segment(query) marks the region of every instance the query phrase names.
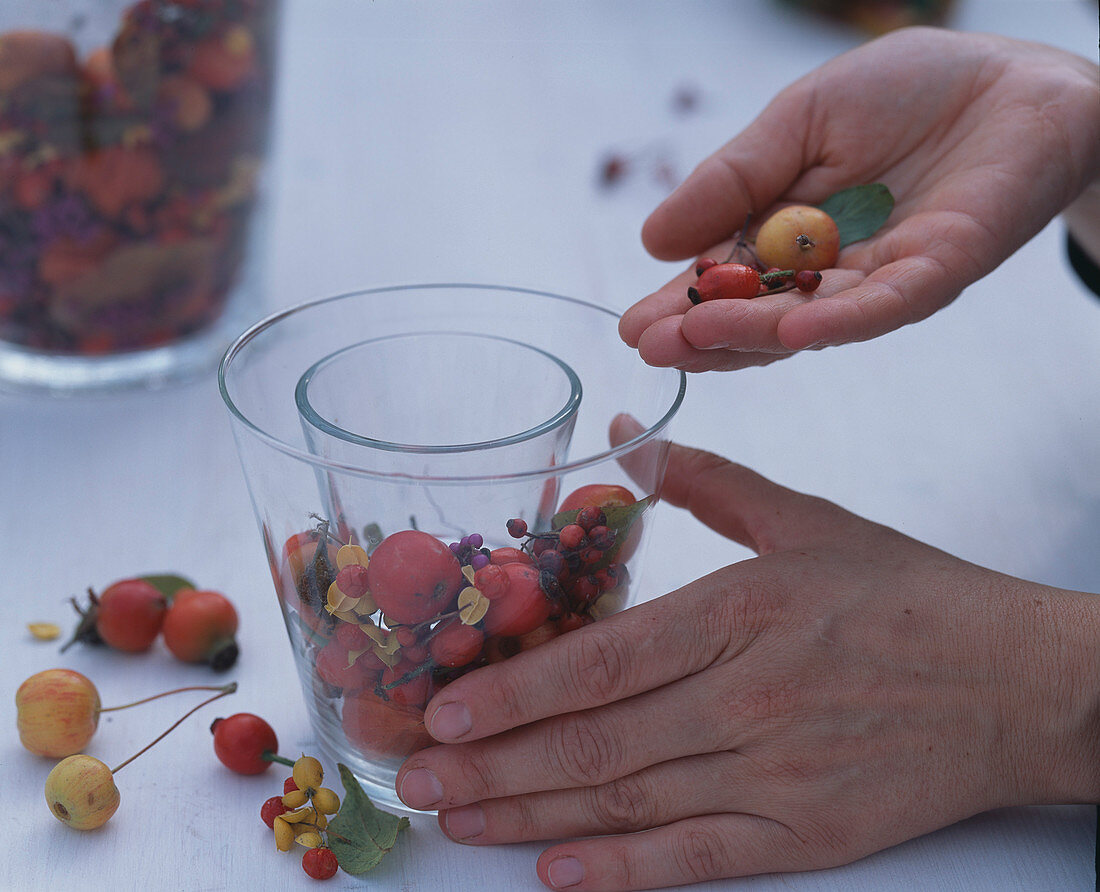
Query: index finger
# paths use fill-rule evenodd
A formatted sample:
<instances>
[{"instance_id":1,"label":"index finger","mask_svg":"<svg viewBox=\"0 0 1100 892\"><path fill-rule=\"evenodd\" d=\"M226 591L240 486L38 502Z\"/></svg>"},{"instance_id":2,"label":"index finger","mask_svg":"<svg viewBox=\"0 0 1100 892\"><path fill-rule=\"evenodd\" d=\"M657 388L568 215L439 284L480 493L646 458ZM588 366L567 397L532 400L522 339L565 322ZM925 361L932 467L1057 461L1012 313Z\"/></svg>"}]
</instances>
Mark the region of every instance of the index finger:
<instances>
[{"instance_id":1,"label":"index finger","mask_svg":"<svg viewBox=\"0 0 1100 892\"><path fill-rule=\"evenodd\" d=\"M731 645L728 637L703 633L716 624L706 605L721 601L710 596L717 590L730 590L730 566L677 591L568 633L500 663L484 667L451 682L430 701L425 713L425 727L440 742L472 741L551 716L592 708L647 691L695 673L716 660ZM672 617L670 598L676 607Z\"/></svg>"}]
</instances>

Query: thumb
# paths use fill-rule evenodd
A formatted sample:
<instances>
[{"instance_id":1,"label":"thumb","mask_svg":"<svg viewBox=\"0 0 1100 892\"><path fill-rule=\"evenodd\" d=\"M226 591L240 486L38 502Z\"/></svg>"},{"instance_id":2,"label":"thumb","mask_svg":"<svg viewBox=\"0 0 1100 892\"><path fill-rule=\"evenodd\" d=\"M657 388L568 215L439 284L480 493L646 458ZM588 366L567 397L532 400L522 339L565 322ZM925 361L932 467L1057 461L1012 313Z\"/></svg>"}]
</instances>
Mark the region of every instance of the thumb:
<instances>
[{"instance_id":1,"label":"thumb","mask_svg":"<svg viewBox=\"0 0 1100 892\"><path fill-rule=\"evenodd\" d=\"M667 467L660 494L662 499L673 505L687 509L703 523L717 532L753 550L759 555L818 544L827 539L832 539L856 517L829 501L783 487L747 468L713 453L672 443L668 445ZM642 426L630 416L620 415L612 422L611 439L615 445L642 433ZM624 469L633 476L631 455L623 458Z\"/></svg>"}]
</instances>

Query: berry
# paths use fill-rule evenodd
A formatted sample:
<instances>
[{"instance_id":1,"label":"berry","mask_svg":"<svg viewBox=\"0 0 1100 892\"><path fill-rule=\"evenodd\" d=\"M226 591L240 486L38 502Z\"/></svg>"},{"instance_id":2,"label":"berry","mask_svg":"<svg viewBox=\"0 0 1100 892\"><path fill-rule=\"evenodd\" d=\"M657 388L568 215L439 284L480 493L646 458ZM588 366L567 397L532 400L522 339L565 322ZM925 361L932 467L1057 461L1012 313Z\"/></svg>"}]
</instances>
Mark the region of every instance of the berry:
<instances>
[{"instance_id":1,"label":"berry","mask_svg":"<svg viewBox=\"0 0 1100 892\"><path fill-rule=\"evenodd\" d=\"M605 550L611 547L615 539L615 532L604 525L599 525L592 527L589 531L589 539L593 547L601 550Z\"/></svg>"},{"instance_id":2,"label":"berry","mask_svg":"<svg viewBox=\"0 0 1100 892\"><path fill-rule=\"evenodd\" d=\"M403 756L435 742L425 731L422 710L403 707L391 701L384 700L372 692L364 692L345 699L342 714L342 728L350 743L364 753L374 756Z\"/></svg>"},{"instance_id":3,"label":"berry","mask_svg":"<svg viewBox=\"0 0 1100 892\"><path fill-rule=\"evenodd\" d=\"M548 550L539 555L535 564L539 570L548 572L555 577L559 578L567 571L567 563L565 558L559 550Z\"/></svg>"},{"instance_id":4,"label":"berry","mask_svg":"<svg viewBox=\"0 0 1100 892\"><path fill-rule=\"evenodd\" d=\"M319 760L312 756L303 755L295 761L292 770L292 776L299 791L303 791L310 797L322 786L324 773L323 768Z\"/></svg>"},{"instance_id":5,"label":"berry","mask_svg":"<svg viewBox=\"0 0 1100 892\"><path fill-rule=\"evenodd\" d=\"M633 504L636 500L631 491L622 486L610 484L590 484L579 488L565 498L557 511L562 512L590 507L605 509L612 507L624 507ZM606 523L606 518L604 518L600 523Z\"/></svg>"},{"instance_id":6,"label":"berry","mask_svg":"<svg viewBox=\"0 0 1100 892\"><path fill-rule=\"evenodd\" d=\"M585 540L585 530L579 525L575 523L571 523L563 526L559 533L559 538L561 545L565 548L572 550L579 548Z\"/></svg>"},{"instance_id":7,"label":"berry","mask_svg":"<svg viewBox=\"0 0 1100 892\"><path fill-rule=\"evenodd\" d=\"M483 621L484 631L488 635L518 636L530 631L544 622L549 617L552 606L540 584L540 571L536 568L523 563L503 564L499 568L506 578L506 587L491 602Z\"/></svg>"},{"instance_id":8,"label":"berry","mask_svg":"<svg viewBox=\"0 0 1100 892\"><path fill-rule=\"evenodd\" d=\"M782 269L805 270L820 270L834 267L839 253L839 231L835 222L826 212L808 205L794 205L780 209L765 221L756 236L755 247L758 256L762 263Z\"/></svg>"},{"instance_id":9,"label":"berry","mask_svg":"<svg viewBox=\"0 0 1100 892\"><path fill-rule=\"evenodd\" d=\"M511 547L501 547L492 550L490 554L490 562L493 564L502 564L516 562L532 563L532 557L520 549ZM476 570L481 568L474 567Z\"/></svg>"},{"instance_id":10,"label":"berry","mask_svg":"<svg viewBox=\"0 0 1100 892\"><path fill-rule=\"evenodd\" d=\"M337 872L339 866L335 854L327 847L320 846L308 849L303 855L302 862L303 871L312 878L318 880L325 880L333 877Z\"/></svg>"},{"instance_id":11,"label":"berry","mask_svg":"<svg viewBox=\"0 0 1100 892\"><path fill-rule=\"evenodd\" d=\"M373 551L367 571L369 587L376 603L388 619L400 624L417 624L449 610L465 582L459 561L446 545L427 533L415 530L405 530L387 536Z\"/></svg>"},{"instance_id":12,"label":"berry","mask_svg":"<svg viewBox=\"0 0 1100 892\"><path fill-rule=\"evenodd\" d=\"M454 668L465 666L472 662L480 653L485 634L475 626L463 624L459 621L451 621L436 631L429 644L429 653L434 663L439 666Z\"/></svg>"},{"instance_id":13,"label":"berry","mask_svg":"<svg viewBox=\"0 0 1100 892\"><path fill-rule=\"evenodd\" d=\"M62 760L50 771L45 784L45 795L51 811L57 819L75 829L86 830L98 828L111 818L120 804L120 795L110 768L99 760L85 754L73 754Z\"/></svg>"},{"instance_id":14,"label":"berry","mask_svg":"<svg viewBox=\"0 0 1100 892\"><path fill-rule=\"evenodd\" d=\"M185 662L207 663L216 671L228 670L236 661L239 651L235 636L238 626L238 615L232 603L217 591L185 589L177 593L164 619L163 635L166 646L175 657Z\"/></svg>"},{"instance_id":15,"label":"berry","mask_svg":"<svg viewBox=\"0 0 1100 892\"><path fill-rule=\"evenodd\" d=\"M527 534L528 528L527 523L522 519L514 518L507 521L507 529L510 536L517 539L522 538Z\"/></svg>"},{"instance_id":16,"label":"berry","mask_svg":"<svg viewBox=\"0 0 1100 892\"><path fill-rule=\"evenodd\" d=\"M810 293L816 290L822 281L821 273L815 270L801 270L796 273L794 280L794 284L799 291L806 293Z\"/></svg>"},{"instance_id":17,"label":"berry","mask_svg":"<svg viewBox=\"0 0 1100 892\"><path fill-rule=\"evenodd\" d=\"M258 716L247 713L238 713L225 718L217 718L210 726L214 739L214 749L219 760L230 770L243 775L253 775L262 773L270 767L271 761L269 757L277 753L278 743L275 732L267 722Z\"/></svg>"},{"instance_id":18,"label":"berry","mask_svg":"<svg viewBox=\"0 0 1100 892\"><path fill-rule=\"evenodd\" d=\"M20 740L24 747L35 754L55 758L60 758L79 753L93 736L98 726L101 704L97 690L92 682L82 674L68 669L50 669L35 674L22 683L16 693L17 723Z\"/></svg>"},{"instance_id":19,"label":"berry","mask_svg":"<svg viewBox=\"0 0 1100 892\"><path fill-rule=\"evenodd\" d=\"M706 270L718 265L718 261L712 258L703 258L696 264L695 271L697 277L701 276Z\"/></svg>"},{"instance_id":20,"label":"berry","mask_svg":"<svg viewBox=\"0 0 1100 892\"><path fill-rule=\"evenodd\" d=\"M397 706L422 709L429 698L431 680L429 671L422 671L423 666L405 658L392 667L388 667L383 671L379 683L387 698Z\"/></svg>"},{"instance_id":21,"label":"berry","mask_svg":"<svg viewBox=\"0 0 1100 892\"><path fill-rule=\"evenodd\" d=\"M293 776L285 778L283 789L284 795L298 789L297 785L294 780Z\"/></svg>"},{"instance_id":22,"label":"berry","mask_svg":"<svg viewBox=\"0 0 1100 892\"><path fill-rule=\"evenodd\" d=\"M688 296L693 304L711 300L724 299L747 299L757 296L761 288L760 274L754 268L738 263L721 263L706 269L699 277L695 285L688 288Z\"/></svg>"},{"instance_id":23,"label":"berry","mask_svg":"<svg viewBox=\"0 0 1100 892\"><path fill-rule=\"evenodd\" d=\"M606 516L599 506L588 505L578 510L575 521L586 533L590 531L595 527L605 525L606 523Z\"/></svg>"},{"instance_id":24,"label":"berry","mask_svg":"<svg viewBox=\"0 0 1100 892\"><path fill-rule=\"evenodd\" d=\"M160 633L168 607L167 602L163 594L145 579L134 578L115 582L102 592L95 606L97 633L107 645L124 652L142 652L148 650Z\"/></svg>"},{"instance_id":25,"label":"berry","mask_svg":"<svg viewBox=\"0 0 1100 892\"><path fill-rule=\"evenodd\" d=\"M285 813L290 810L283 802L281 796L273 796L264 802L260 810L261 817L265 824L270 828L274 828L274 818Z\"/></svg>"},{"instance_id":26,"label":"berry","mask_svg":"<svg viewBox=\"0 0 1100 892\"><path fill-rule=\"evenodd\" d=\"M334 583L342 594L348 598L360 598L368 592L367 575L367 568L359 564L348 564L339 571L334 579Z\"/></svg>"}]
</instances>

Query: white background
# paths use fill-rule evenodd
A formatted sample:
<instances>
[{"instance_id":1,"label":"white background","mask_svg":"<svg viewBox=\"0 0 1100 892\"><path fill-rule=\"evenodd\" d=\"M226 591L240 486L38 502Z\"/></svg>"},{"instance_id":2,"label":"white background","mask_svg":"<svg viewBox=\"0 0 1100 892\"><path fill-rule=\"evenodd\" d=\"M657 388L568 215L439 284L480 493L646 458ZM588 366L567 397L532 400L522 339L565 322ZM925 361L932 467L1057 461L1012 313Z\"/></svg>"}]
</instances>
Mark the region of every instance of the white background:
<instances>
[{"instance_id":1,"label":"white background","mask_svg":"<svg viewBox=\"0 0 1100 892\"><path fill-rule=\"evenodd\" d=\"M597 188L596 169L608 151L669 158L678 177L740 129L784 84L864 39L857 31L801 15L773 0L595 0L526 3L407 0L290 0L285 24L267 309L361 287L417 281L481 281L534 287L624 309L679 270L646 257L638 237L641 222L666 190L643 170L611 191ZM0 875L2 888L296 889L310 884L292 857L278 855L257 815L261 801L281 790L281 772L250 779L233 776L214 761L207 726L215 715L251 710L270 719L287 754L314 748L223 406L212 373L193 383L164 390L65 400L0 395L0 595L8 620L1 628L4 703L31 672L62 664L92 677L106 705L211 676L173 661L160 645L139 658L35 643L24 630L28 620L70 621L67 597L134 573L175 570L229 594L242 610L240 692L183 725L172 737L119 774L122 807L105 829L82 836L51 818L40 793L50 764L20 749L11 716L0 744L9 825ZM795 488L811 491L965 558L1012 574L1072 588L1100 589L1100 397L1100 303L1079 284L1063 260L1063 228L1056 221L1008 262L932 319L875 341L790 359L764 369L692 377L673 433L683 442L721 452ZM1093 808L1010 809L976 818L838 870L708 884L705 889L1092 889ZM532 867L540 845L477 849L451 844L425 816L367 882L342 875L328 887L408 890L539 889ZM1087 0L973 0L958 3L952 25L1045 41L1096 58L1096 6ZM642 594L658 595L746 554L667 506L658 513ZM113 765L129 755L185 710L182 698L105 717L88 751ZM670 100L684 86L701 96L694 115L676 114Z\"/></svg>"}]
</instances>

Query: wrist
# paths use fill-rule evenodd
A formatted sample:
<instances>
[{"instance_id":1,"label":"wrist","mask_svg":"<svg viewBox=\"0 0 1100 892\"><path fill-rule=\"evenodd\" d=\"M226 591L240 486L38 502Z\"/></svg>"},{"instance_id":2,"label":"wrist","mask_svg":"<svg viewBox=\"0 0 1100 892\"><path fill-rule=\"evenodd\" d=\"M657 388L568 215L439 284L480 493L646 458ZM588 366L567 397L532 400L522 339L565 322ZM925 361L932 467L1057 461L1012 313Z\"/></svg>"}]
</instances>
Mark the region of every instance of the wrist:
<instances>
[{"instance_id":1,"label":"wrist","mask_svg":"<svg viewBox=\"0 0 1100 892\"><path fill-rule=\"evenodd\" d=\"M1036 585L1021 601L1017 658L1021 671L1019 711L1009 711L1009 722L1014 721L1020 804L1039 804L1100 802L1100 595L1068 591Z\"/></svg>"}]
</instances>

